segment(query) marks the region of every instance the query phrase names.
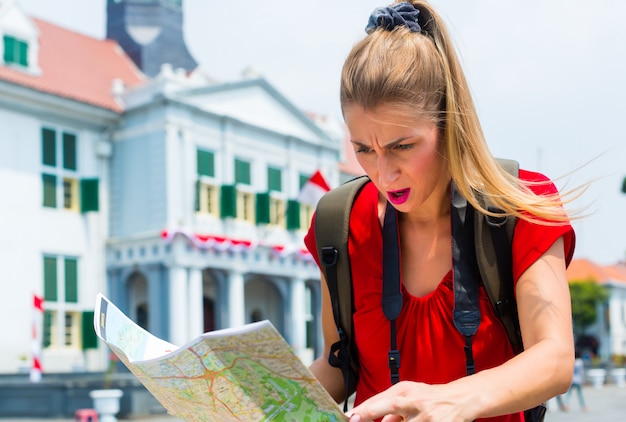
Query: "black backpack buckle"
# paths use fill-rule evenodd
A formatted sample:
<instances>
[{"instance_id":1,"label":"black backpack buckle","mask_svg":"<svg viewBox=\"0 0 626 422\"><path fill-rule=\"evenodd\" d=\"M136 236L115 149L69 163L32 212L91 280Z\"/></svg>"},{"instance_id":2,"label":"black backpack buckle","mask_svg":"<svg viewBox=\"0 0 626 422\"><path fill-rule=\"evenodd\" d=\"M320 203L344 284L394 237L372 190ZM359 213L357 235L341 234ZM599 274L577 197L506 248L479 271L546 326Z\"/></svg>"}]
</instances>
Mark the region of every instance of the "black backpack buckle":
<instances>
[{"instance_id":1,"label":"black backpack buckle","mask_svg":"<svg viewBox=\"0 0 626 422\"><path fill-rule=\"evenodd\" d=\"M333 266L337 264L338 257L338 253L337 249L331 246L327 247L323 247L321 250L322 253L321 260L324 266L328 267Z\"/></svg>"}]
</instances>

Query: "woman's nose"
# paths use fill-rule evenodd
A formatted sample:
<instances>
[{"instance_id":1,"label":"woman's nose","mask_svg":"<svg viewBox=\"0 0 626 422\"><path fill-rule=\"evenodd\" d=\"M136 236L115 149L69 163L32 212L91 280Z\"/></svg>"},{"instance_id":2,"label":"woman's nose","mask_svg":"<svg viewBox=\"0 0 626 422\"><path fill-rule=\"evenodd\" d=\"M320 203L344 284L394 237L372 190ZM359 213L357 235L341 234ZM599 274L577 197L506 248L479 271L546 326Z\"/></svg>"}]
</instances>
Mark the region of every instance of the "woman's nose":
<instances>
[{"instance_id":1,"label":"woman's nose","mask_svg":"<svg viewBox=\"0 0 626 422\"><path fill-rule=\"evenodd\" d=\"M380 186L388 186L392 184L397 178L398 174L398 167L395 162L382 154L378 158L377 165L378 163L378 177Z\"/></svg>"}]
</instances>

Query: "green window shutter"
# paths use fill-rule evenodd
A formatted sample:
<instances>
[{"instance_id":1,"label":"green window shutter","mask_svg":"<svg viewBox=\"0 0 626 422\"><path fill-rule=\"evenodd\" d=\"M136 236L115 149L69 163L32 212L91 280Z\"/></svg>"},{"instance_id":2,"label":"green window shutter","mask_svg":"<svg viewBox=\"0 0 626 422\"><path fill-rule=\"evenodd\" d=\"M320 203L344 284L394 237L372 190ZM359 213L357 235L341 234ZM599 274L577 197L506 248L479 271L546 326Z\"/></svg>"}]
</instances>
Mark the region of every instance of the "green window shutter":
<instances>
[{"instance_id":1,"label":"green window shutter","mask_svg":"<svg viewBox=\"0 0 626 422\"><path fill-rule=\"evenodd\" d=\"M8 35L3 36L4 46L4 63L12 63L19 64L26 67L28 64L28 44L24 41Z\"/></svg>"},{"instance_id":2,"label":"green window shutter","mask_svg":"<svg viewBox=\"0 0 626 422\"><path fill-rule=\"evenodd\" d=\"M235 183L240 184L251 185L251 178L250 163L246 161L235 159Z\"/></svg>"},{"instance_id":3,"label":"green window shutter","mask_svg":"<svg viewBox=\"0 0 626 422\"><path fill-rule=\"evenodd\" d=\"M81 179L80 182L80 194L81 210L82 212L97 211L99 210L99 179Z\"/></svg>"},{"instance_id":4,"label":"green window shutter","mask_svg":"<svg viewBox=\"0 0 626 422\"><path fill-rule=\"evenodd\" d=\"M282 192L282 173L281 169L273 168L268 166L268 173L267 171L268 181L268 190L273 191Z\"/></svg>"},{"instance_id":5,"label":"green window shutter","mask_svg":"<svg viewBox=\"0 0 626 422\"><path fill-rule=\"evenodd\" d=\"M26 42L22 41L18 41L18 63L23 66L26 67L28 66L28 45Z\"/></svg>"},{"instance_id":6,"label":"green window shutter","mask_svg":"<svg viewBox=\"0 0 626 422\"><path fill-rule=\"evenodd\" d=\"M270 221L270 193L256 193L256 224L268 224Z\"/></svg>"},{"instance_id":7,"label":"green window shutter","mask_svg":"<svg viewBox=\"0 0 626 422\"><path fill-rule=\"evenodd\" d=\"M202 186L200 180L196 180L195 185L195 191L194 208L196 212L200 211L201 206L200 202L201 188Z\"/></svg>"},{"instance_id":8,"label":"green window shutter","mask_svg":"<svg viewBox=\"0 0 626 422\"><path fill-rule=\"evenodd\" d=\"M45 165L56 166L56 132L52 129L46 128L42 128L41 132L42 146L42 163Z\"/></svg>"},{"instance_id":9,"label":"green window shutter","mask_svg":"<svg viewBox=\"0 0 626 422\"><path fill-rule=\"evenodd\" d=\"M236 217L237 204L236 203L236 189L234 185L221 185L220 209L220 213L222 218L231 217Z\"/></svg>"},{"instance_id":10,"label":"green window shutter","mask_svg":"<svg viewBox=\"0 0 626 422\"><path fill-rule=\"evenodd\" d=\"M77 170L76 156L77 158L76 149L76 135L68 133L62 133L63 149L63 168L70 170Z\"/></svg>"},{"instance_id":11,"label":"green window shutter","mask_svg":"<svg viewBox=\"0 0 626 422\"><path fill-rule=\"evenodd\" d=\"M57 302L57 259L54 257L44 257L44 301Z\"/></svg>"},{"instance_id":12,"label":"green window shutter","mask_svg":"<svg viewBox=\"0 0 626 422\"><path fill-rule=\"evenodd\" d=\"M299 177L299 188L300 190L309 179L312 176L308 175L300 174Z\"/></svg>"},{"instance_id":13,"label":"green window shutter","mask_svg":"<svg viewBox=\"0 0 626 422\"><path fill-rule=\"evenodd\" d=\"M315 338L316 326L315 322L313 319L306 321L306 348L314 348L315 346Z\"/></svg>"},{"instance_id":14,"label":"green window shutter","mask_svg":"<svg viewBox=\"0 0 626 422\"><path fill-rule=\"evenodd\" d=\"M53 320L53 315L51 311L45 310L43 317L43 328L42 343L44 348L50 347L51 343L51 336Z\"/></svg>"},{"instance_id":15,"label":"green window shutter","mask_svg":"<svg viewBox=\"0 0 626 422\"><path fill-rule=\"evenodd\" d=\"M15 45L16 41L13 37L5 35L3 38L4 44L4 62L7 63L14 63L15 61Z\"/></svg>"},{"instance_id":16,"label":"green window shutter","mask_svg":"<svg viewBox=\"0 0 626 422\"><path fill-rule=\"evenodd\" d=\"M287 207L286 225L288 230L296 230L300 229L301 224L300 223L300 203L296 200L288 200Z\"/></svg>"},{"instance_id":17,"label":"green window shutter","mask_svg":"<svg viewBox=\"0 0 626 422\"><path fill-rule=\"evenodd\" d=\"M78 283L77 260L73 258L65 258L65 302L70 303L78 303Z\"/></svg>"},{"instance_id":18,"label":"green window shutter","mask_svg":"<svg viewBox=\"0 0 626 422\"><path fill-rule=\"evenodd\" d=\"M56 175L44 174L42 175L43 187L43 206L46 207L56 208Z\"/></svg>"},{"instance_id":19,"label":"green window shutter","mask_svg":"<svg viewBox=\"0 0 626 422\"><path fill-rule=\"evenodd\" d=\"M197 149L197 171L199 175L204 176L208 176L213 177L215 176L214 153L209 151Z\"/></svg>"},{"instance_id":20,"label":"green window shutter","mask_svg":"<svg viewBox=\"0 0 626 422\"><path fill-rule=\"evenodd\" d=\"M86 311L82 313L82 350L91 349L96 349L98 346L98 339L94 329L94 311Z\"/></svg>"}]
</instances>

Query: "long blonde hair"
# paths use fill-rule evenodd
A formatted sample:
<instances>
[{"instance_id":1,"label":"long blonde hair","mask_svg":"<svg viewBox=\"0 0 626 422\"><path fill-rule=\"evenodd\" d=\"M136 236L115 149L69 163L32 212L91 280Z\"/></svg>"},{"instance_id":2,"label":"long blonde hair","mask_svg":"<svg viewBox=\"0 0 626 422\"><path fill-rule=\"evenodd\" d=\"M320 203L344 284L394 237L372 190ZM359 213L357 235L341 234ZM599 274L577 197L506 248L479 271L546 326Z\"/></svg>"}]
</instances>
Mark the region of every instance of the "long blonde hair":
<instances>
[{"instance_id":1,"label":"long blonde hair","mask_svg":"<svg viewBox=\"0 0 626 422\"><path fill-rule=\"evenodd\" d=\"M490 214L480 197L510 215L546 224L557 224L568 221L569 217L564 212L563 205L577 198L582 192L578 190L571 191L567 200L559 194L537 196L529 188L530 182L523 183L503 170L488 148L465 76L444 23L436 11L425 1L410 1L419 12L418 22L422 32L411 32L407 26L398 26L391 30L379 28L371 32L353 47L344 64L341 77L340 100L343 110L349 105L357 105L367 110L372 110L382 105L392 106L401 111L427 117L439 124L442 150L447 159L450 175L460 193L477 209L486 214Z\"/></svg>"}]
</instances>

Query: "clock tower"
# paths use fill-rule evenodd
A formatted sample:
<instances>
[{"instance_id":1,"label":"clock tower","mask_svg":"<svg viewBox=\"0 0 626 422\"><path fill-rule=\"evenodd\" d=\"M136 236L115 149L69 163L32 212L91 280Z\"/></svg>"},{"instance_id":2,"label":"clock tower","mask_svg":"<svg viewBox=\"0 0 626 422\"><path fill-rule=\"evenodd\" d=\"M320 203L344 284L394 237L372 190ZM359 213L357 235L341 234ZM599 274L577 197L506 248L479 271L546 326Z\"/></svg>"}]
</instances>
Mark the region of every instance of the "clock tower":
<instances>
[{"instance_id":1,"label":"clock tower","mask_svg":"<svg viewBox=\"0 0 626 422\"><path fill-rule=\"evenodd\" d=\"M185 43L183 33L183 21L182 0L107 0L107 38L116 40L141 71L151 77L156 76L160 71L162 63L170 63L174 69L183 67L187 72L197 68L197 63L191 55Z\"/></svg>"}]
</instances>

